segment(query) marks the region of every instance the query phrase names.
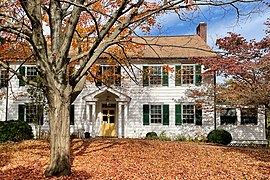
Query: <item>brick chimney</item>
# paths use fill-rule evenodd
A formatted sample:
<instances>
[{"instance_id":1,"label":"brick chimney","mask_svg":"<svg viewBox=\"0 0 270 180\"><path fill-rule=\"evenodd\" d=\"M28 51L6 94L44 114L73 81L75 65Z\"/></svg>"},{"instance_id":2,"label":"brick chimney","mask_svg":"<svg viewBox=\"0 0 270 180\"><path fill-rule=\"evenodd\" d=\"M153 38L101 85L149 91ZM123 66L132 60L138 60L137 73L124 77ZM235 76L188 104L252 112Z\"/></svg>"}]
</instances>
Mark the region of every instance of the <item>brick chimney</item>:
<instances>
[{"instance_id":1,"label":"brick chimney","mask_svg":"<svg viewBox=\"0 0 270 180\"><path fill-rule=\"evenodd\" d=\"M206 43L207 41L207 24L204 22L199 22L201 23L197 26L196 30L196 34L198 34Z\"/></svg>"}]
</instances>

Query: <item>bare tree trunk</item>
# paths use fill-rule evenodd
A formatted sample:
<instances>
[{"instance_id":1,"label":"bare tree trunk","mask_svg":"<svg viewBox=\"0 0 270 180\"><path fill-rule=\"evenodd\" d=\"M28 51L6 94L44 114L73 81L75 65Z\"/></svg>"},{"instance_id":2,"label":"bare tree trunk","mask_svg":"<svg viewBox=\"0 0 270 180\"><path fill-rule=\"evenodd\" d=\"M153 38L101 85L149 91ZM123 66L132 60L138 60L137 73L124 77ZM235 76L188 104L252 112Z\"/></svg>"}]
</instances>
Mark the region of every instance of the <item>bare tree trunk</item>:
<instances>
[{"instance_id":1,"label":"bare tree trunk","mask_svg":"<svg viewBox=\"0 0 270 180\"><path fill-rule=\"evenodd\" d=\"M70 152L70 96L65 94L54 93L54 94L50 92L49 97L49 103L50 137L50 163L45 172L45 176L49 177L50 176L57 176L68 175L71 173Z\"/></svg>"}]
</instances>

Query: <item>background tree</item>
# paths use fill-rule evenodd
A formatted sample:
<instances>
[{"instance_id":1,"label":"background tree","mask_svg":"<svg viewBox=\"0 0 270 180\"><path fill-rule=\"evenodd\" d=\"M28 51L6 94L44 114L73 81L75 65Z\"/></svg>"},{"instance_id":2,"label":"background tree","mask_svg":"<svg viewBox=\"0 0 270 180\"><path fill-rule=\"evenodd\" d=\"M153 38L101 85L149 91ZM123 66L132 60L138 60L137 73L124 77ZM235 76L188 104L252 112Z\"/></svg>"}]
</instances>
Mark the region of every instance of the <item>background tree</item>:
<instances>
[{"instance_id":1,"label":"background tree","mask_svg":"<svg viewBox=\"0 0 270 180\"><path fill-rule=\"evenodd\" d=\"M33 54L42 82L42 88L48 101L49 108L48 112L50 128L50 162L48 167L45 172L46 176L70 174L71 170L70 157L70 129L69 122L70 105L82 90L88 75L95 79L94 64L100 57L107 58L109 61L121 64L124 68L131 68L130 63L127 59L128 50L135 52L136 45L132 41L131 34L136 35L135 30L140 29L144 32L149 32L156 22L156 17L170 11L178 13L180 19L184 19L187 11L193 11L197 9L201 6L228 6L235 9L239 16L239 2L252 2L249 0L234 0L214 1L204 0L200 1L186 0L149 1L145 0L106 0L102 1L98 0L52 0L48 1L34 0L13 0L9 1L1 1L0 6L0 28L1 36L7 39L14 39L13 48L17 47L26 52L24 55L29 58ZM18 78L23 80L29 84L36 85L36 83L18 73L16 70L11 70ZM69 74L69 65L75 63L79 66L74 73ZM1 65L6 67L4 62L0 61ZM254 0L260 2L262 0Z\"/></svg>"},{"instance_id":2,"label":"background tree","mask_svg":"<svg viewBox=\"0 0 270 180\"><path fill-rule=\"evenodd\" d=\"M261 41L257 41L253 40L248 41L243 37L239 34L229 33L229 36L217 40L216 44L221 51L220 56L216 58L201 59L201 63L205 65L207 71L216 71L218 75L222 75L227 79L224 83L220 88L219 96L219 100L230 104L245 105L265 105L265 107L269 109L270 105L270 66L269 68L270 60L270 28L269 21L266 22L267 26L266 35Z\"/></svg>"},{"instance_id":3,"label":"background tree","mask_svg":"<svg viewBox=\"0 0 270 180\"><path fill-rule=\"evenodd\" d=\"M267 125L267 119L270 108L270 36L270 23L269 20L265 23L267 27L265 37L259 41L253 40L248 41L239 34L231 33L226 37L218 39L216 44L221 51L218 57L214 58L200 59L199 62L205 65L206 73L214 76L213 72L226 78L223 83L216 84L216 90L217 94L216 98L218 103L224 104L228 104L232 106L253 106L257 107L263 105L265 106L266 127ZM210 92L213 94L214 86L211 81L209 91L196 91L189 92L191 97L201 97L214 96L208 93Z\"/></svg>"}]
</instances>

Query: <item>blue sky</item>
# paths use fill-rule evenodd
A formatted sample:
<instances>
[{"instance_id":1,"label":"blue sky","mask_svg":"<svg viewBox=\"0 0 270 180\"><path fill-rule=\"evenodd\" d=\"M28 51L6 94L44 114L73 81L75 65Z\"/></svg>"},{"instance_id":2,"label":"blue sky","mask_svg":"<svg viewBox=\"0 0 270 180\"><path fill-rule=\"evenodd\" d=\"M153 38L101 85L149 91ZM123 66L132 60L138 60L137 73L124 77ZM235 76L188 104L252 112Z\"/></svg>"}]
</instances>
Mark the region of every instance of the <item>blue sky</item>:
<instances>
[{"instance_id":1,"label":"blue sky","mask_svg":"<svg viewBox=\"0 0 270 180\"><path fill-rule=\"evenodd\" d=\"M214 47L215 42L217 38L223 37L227 35L227 32L233 32L238 33L244 36L248 40L252 39L261 40L265 34L264 31L266 27L264 23L270 16L270 8L264 8L262 12L258 13L254 13L249 16L244 16L237 20L236 11L228 7L225 10L219 7L208 8L206 7L201 7L198 11L185 17L191 20L183 21L179 20L178 16L174 13L165 15L158 18L158 22L160 22L161 28L152 30L150 35L183 35L194 34L197 26L200 22L206 22L207 24L208 43L210 47ZM245 13L255 6L253 4L245 5L239 5L240 12Z\"/></svg>"}]
</instances>

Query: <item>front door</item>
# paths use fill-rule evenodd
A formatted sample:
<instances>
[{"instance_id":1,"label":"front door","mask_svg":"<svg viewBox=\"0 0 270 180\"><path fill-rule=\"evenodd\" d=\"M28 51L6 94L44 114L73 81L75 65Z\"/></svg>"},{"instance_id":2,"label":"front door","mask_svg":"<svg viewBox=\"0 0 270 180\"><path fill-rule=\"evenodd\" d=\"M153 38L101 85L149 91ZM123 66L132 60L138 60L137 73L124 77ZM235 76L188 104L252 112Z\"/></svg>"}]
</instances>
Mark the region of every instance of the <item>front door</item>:
<instances>
[{"instance_id":1,"label":"front door","mask_svg":"<svg viewBox=\"0 0 270 180\"><path fill-rule=\"evenodd\" d=\"M115 118L116 112L116 108L102 108L102 124L101 128L102 132L102 136L116 136L116 116Z\"/></svg>"}]
</instances>

